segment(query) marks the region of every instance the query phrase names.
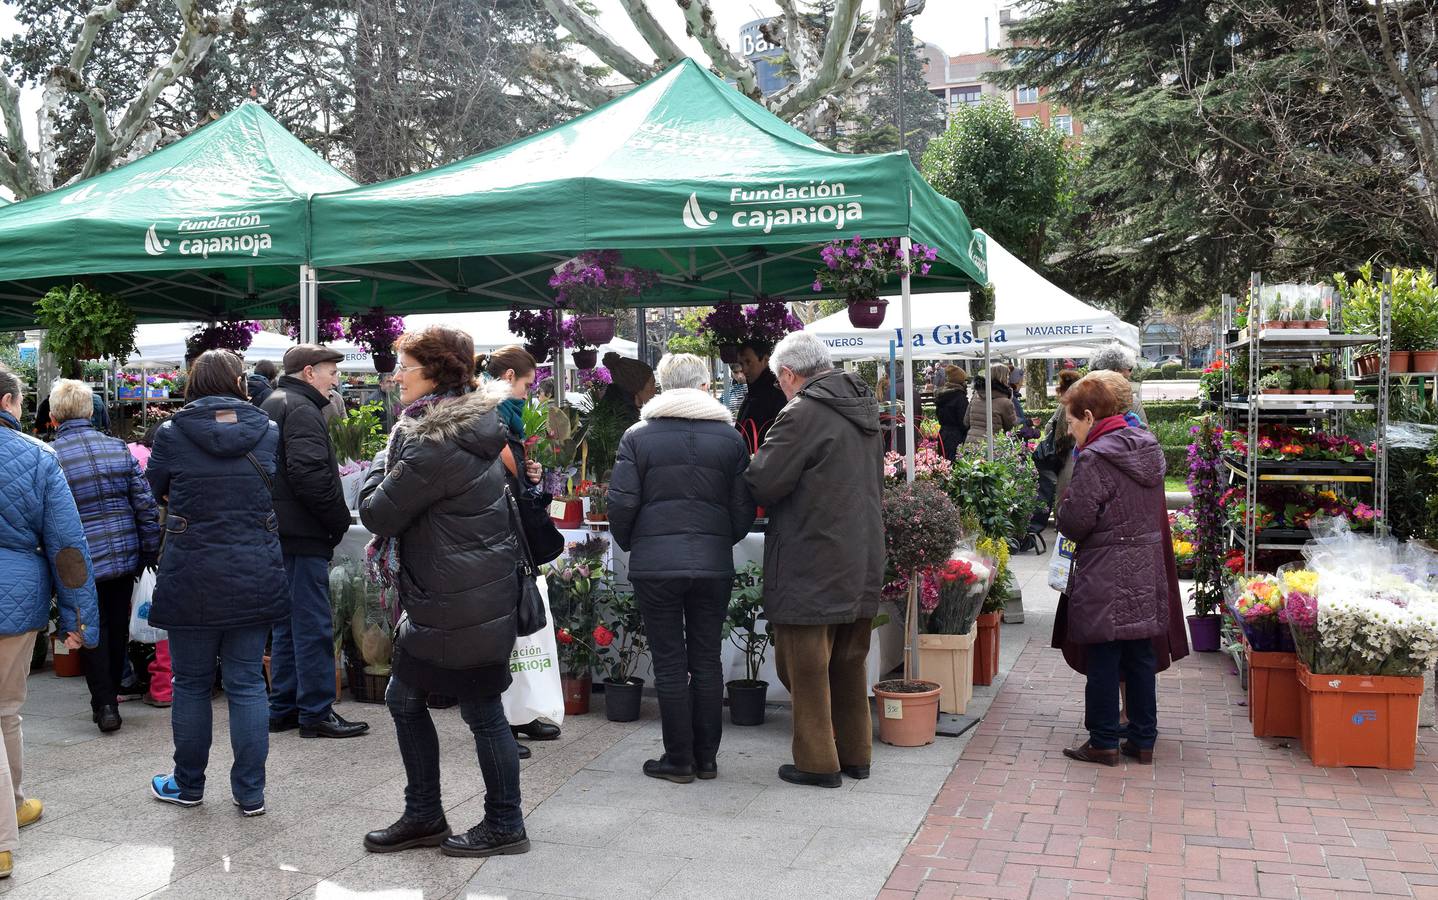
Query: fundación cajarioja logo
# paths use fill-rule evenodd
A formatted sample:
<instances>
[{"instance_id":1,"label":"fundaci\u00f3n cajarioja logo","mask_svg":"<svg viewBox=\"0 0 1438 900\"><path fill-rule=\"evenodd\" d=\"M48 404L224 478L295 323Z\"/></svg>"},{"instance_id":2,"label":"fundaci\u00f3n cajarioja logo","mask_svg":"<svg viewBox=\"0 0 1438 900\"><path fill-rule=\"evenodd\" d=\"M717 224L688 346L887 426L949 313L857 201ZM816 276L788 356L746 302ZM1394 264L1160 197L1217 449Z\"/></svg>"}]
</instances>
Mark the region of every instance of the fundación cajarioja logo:
<instances>
[{"instance_id":1,"label":"fundaci\u00f3n cajarioja logo","mask_svg":"<svg viewBox=\"0 0 1438 900\"><path fill-rule=\"evenodd\" d=\"M811 181L801 185L781 183L749 190L741 187L731 189L728 202L727 220L734 229L756 230L768 235L776 228L801 225L826 225L839 231L863 218L861 194L848 194L844 182ZM685 202L682 213L683 225L692 230L706 230L719 223L719 212L703 210L695 191Z\"/></svg>"},{"instance_id":2,"label":"fundaci\u00f3n cajarioja logo","mask_svg":"<svg viewBox=\"0 0 1438 900\"><path fill-rule=\"evenodd\" d=\"M240 213L240 214L181 220L174 230L178 239L177 252L182 256L196 256L207 259L212 255L224 255L235 254L255 257L272 247L273 240L259 213ZM164 256L172 244L171 238L161 238L157 232L158 223L152 223L146 231L144 239L145 252L151 256Z\"/></svg>"}]
</instances>

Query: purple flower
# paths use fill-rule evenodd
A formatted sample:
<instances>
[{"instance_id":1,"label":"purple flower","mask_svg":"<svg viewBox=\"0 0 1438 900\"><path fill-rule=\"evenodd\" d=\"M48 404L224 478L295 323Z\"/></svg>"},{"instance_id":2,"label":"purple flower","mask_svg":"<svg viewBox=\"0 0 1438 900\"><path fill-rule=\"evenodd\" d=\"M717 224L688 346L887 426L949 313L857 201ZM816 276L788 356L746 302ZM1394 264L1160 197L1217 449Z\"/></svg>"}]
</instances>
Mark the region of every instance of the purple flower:
<instances>
[{"instance_id":1,"label":"purple flower","mask_svg":"<svg viewBox=\"0 0 1438 900\"><path fill-rule=\"evenodd\" d=\"M819 292L823 290L823 285L819 280L815 280L812 285L812 290L815 292Z\"/></svg>"}]
</instances>

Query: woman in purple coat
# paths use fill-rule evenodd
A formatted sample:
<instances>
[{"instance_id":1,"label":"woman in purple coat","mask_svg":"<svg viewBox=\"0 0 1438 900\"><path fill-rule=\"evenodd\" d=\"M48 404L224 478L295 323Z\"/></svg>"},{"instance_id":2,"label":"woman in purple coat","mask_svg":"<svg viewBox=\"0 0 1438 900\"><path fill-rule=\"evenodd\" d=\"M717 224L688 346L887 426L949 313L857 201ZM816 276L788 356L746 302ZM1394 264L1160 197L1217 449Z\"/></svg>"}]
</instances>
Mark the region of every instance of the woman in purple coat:
<instances>
[{"instance_id":1,"label":"woman in purple coat","mask_svg":"<svg viewBox=\"0 0 1438 900\"><path fill-rule=\"evenodd\" d=\"M1165 460L1159 444L1150 432L1130 425L1123 416L1131 405L1131 388L1122 374L1094 371L1073 385L1063 396L1068 430L1079 449L1069 493L1058 515L1058 531L1078 544L1069 581L1055 625L1055 642L1086 676L1085 725L1091 738L1079 748L1063 750L1068 758L1114 766L1125 756L1150 764L1157 733L1155 672L1187 653L1171 543L1168 539L1164 486ZM1126 683L1128 725L1125 734L1119 715L1119 681Z\"/></svg>"}]
</instances>

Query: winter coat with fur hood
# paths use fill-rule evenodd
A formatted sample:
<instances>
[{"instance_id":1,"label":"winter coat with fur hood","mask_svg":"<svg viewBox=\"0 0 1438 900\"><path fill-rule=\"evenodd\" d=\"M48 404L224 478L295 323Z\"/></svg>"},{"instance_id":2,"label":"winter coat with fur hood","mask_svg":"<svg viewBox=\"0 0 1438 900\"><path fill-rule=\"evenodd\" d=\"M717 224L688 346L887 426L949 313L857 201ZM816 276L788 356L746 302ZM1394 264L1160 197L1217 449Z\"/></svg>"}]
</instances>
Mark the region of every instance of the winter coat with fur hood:
<instances>
[{"instance_id":1,"label":"winter coat with fur hood","mask_svg":"<svg viewBox=\"0 0 1438 900\"><path fill-rule=\"evenodd\" d=\"M629 428L622 438L609 487L609 522L616 544L630 552L629 573L631 579L687 577L733 579L732 546L744 537L754 519L755 507L743 477L750 455L726 407L705 392L691 389L668 390L643 406L640 422Z\"/></svg>"},{"instance_id":2,"label":"winter coat with fur hood","mask_svg":"<svg viewBox=\"0 0 1438 900\"><path fill-rule=\"evenodd\" d=\"M409 685L404 669L407 661L450 671L500 666L501 681L507 686L507 664L516 638L517 542L506 497L507 473L499 459L508 431L495 410L509 394L508 385L498 383L456 397L444 398L398 421L385 452L377 458L362 492L360 515L365 527L378 536L398 539L398 591L403 612L397 627L395 673Z\"/></svg>"}]
</instances>

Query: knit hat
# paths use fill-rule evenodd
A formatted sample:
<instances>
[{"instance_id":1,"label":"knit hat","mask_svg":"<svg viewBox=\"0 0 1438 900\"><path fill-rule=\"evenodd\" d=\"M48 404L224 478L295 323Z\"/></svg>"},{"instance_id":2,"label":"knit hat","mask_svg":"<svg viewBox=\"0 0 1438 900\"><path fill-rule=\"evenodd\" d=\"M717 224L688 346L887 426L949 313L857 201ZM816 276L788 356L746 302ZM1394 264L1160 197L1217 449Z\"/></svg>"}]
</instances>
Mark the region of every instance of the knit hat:
<instances>
[{"instance_id":1,"label":"knit hat","mask_svg":"<svg viewBox=\"0 0 1438 900\"><path fill-rule=\"evenodd\" d=\"M613 383L632 395L638 395L654 377L653 371L649 366L638 360L623 357L612 351L605 354L602 361L604 366L609 370Z\"/></svg>"}]
</instances>

